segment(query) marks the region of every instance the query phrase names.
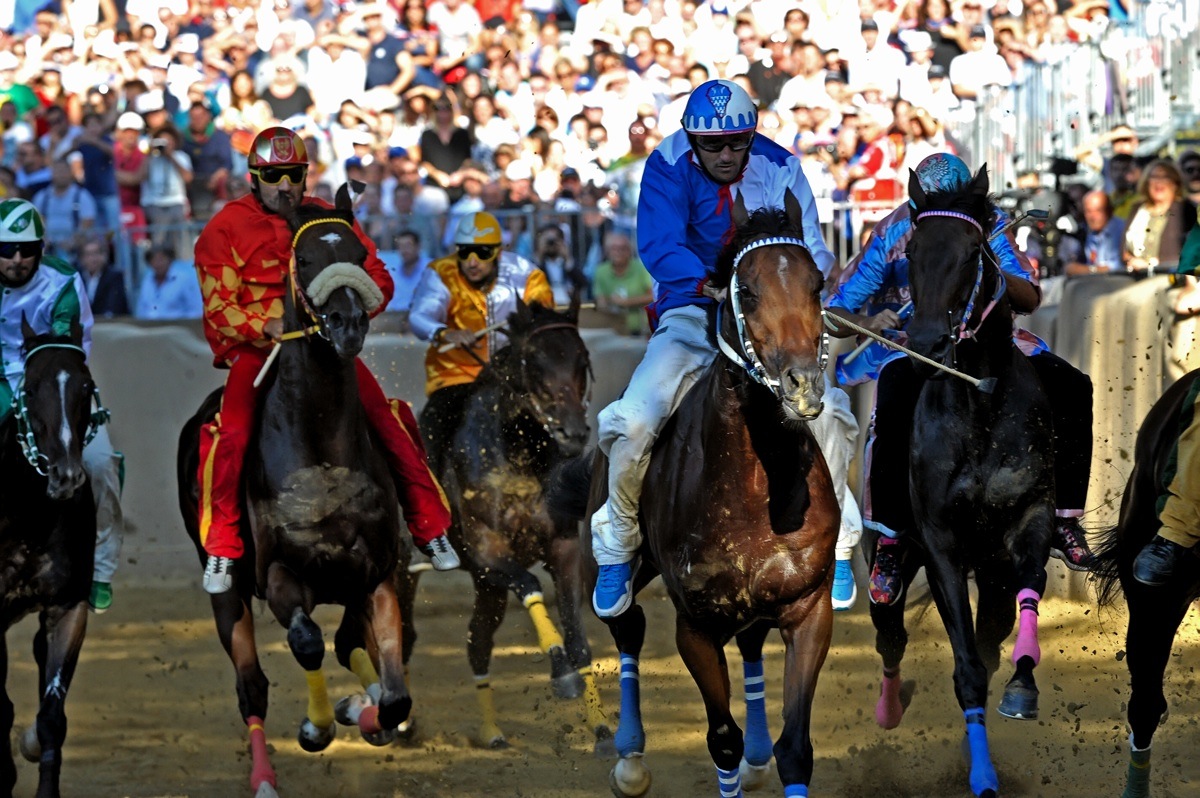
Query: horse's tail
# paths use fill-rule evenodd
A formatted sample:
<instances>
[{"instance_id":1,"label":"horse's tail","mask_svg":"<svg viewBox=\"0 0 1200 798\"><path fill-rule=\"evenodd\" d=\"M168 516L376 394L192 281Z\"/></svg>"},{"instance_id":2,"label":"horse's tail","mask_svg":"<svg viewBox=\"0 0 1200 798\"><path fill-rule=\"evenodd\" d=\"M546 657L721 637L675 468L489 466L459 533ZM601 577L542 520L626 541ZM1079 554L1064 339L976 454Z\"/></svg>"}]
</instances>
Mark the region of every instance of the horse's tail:
<instances>
[{"instance_id":1,"label":"horse's tail","mask_svg":"<svg viewBox=\"0 0 1200 798\"><path fill-rule=\"evenodd\" d=\"M584 519L586 515L595 459L595 450L588 450L582 454L561 464L552 476L546 499L548 512L555 521L562 523L575 523Z\"/></svg>"},{"instance_id":2,"label":"horse's tail","mask_svg":"<svg viewBox=\"0 0 1200 798\"><path fill-rule=\"evenodd\" d=\"M1117 524L1098 531L1099 546L1093 551L1093 561L1091 567L1091 575L1095 585L1098 602L1101 607L1111 606L1121 593L1120 582L1124 548L1124 538L1121 525Z\"/></svg>"}]
</instances>

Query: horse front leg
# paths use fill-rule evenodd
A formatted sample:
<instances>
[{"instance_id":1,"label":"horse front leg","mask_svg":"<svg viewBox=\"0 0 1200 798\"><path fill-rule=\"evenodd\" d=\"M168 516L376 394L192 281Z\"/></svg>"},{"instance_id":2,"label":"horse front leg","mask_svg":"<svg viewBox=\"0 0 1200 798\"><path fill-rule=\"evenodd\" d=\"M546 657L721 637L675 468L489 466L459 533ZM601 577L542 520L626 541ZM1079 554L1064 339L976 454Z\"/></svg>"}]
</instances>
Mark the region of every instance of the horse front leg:
<instances>
[{"instance_id":1,"label":"horse front leg","mask_svg":"<svg viewBox=\"0 0 1200 798\"><path fill-rule=\"evenodd\" d=\"M565 650L571 666L575 668L581 689L588 724L596 736L594 755L607 758L617 755L603 707L593 670L591 652L583 625L582 607L583 601L580 546L578 536L554 538L551 542L547 566L555 582L559 615L563 630Z\"/></svg>"},{"instance_id":2,"label":"horse front leg","mask_svg":"<svg viewBox=\"0 0 1200 798\"><path fill-rule=\"evenodd\" d=\"M290 569L278 562L272 562L267 571L267 603L279 623L287 629L288 646L296 660L304 670L308 689L308 704L306 716L299 728L298 741L302 749L311 753L325 750L336 736L335 712L328 695L326 680L322 665L325 649L322 631L310 616L312 605L302 586Z\"/></svg>"},{"instance_id":3,"label":"horse front leg","mask_svg":"<svg viewBox=\"0 0 1200 798\"><path fill-rule=\"evenodd\" d=\"M975 579L978 590L978 597L976 617L976 634L980 656L987 671L988 684L999 668L1001 649L1004 642L1012 632L1016 616L1011 572L1006 568L1002 574L988 568L976 568Z\"/></svg>"},{"instance_id":4,"label":"horse front leg","mask_svg":"<svg viewBox=\"0 0 1200 798\"><path fill-rule=\"evenodd\" d=\"M640 709L640 684L639 659L644 641L646 626L644 610L635 602L630 608L616 617L604 619L619 653L620 665L620 703L619 724L614 740L619 759L610 773L609 783L614 794L626 798L636 798L646 794L651 785L651 775L644 763L645 736Z\"/></svg>"},{"instance_id":5,"label":"horse front leg","mask_svg":"<svg viewBox=\"0 0 1200 798\"><path fill-rule=\"evenodd\" d=\"M787 606L779 616L779 626L785 645L784 710L784 728L774 750L780 776L785 788L785 798L800 798L807 795L813 769L813 749L811 741L811 713L819 672L826 658L832 637L833 610L828 586Z\"/></svg>"},{"instance_id":6,"label":"horse front leg","mask_svg":"<svg viewBox=\"0 0 1200 798\"><path fill-rule=\"evenodd\" d=\"M998 707L999 714L1009 718L1030 720L1036 719L1038 712L1038 691L1033 671L1040 661L1040 647L1038 639L1038 609L1046 584L1045 564L1049 554L1049 543L1054 521L1053 510L1047 506L1019 527L1022 533L1016 538L1012 552L1016 576L1017 598L1019 609L1018 631L1012 654L1015 672L1005 688L1004 695Z\"/></svg>"},{"instance_id":7,"label":"horse front leg","mask_svg":"<svg viewBox=\"0 0 1200 798\"><path fill-rule=\"evenodd\" d=\"M727 663L722 646L706 632L699 629L682 613L676 613L676 642L680 655L698 687L704 701L708 724L707 741L709 753L716 767L720 793L724 797L742 796L739 766L744 752L743 734L730 713L730 688Z\"/></svg>"},{"instance_id":8,"label":"horse front leg","mask_svg":"<svg viewBox=\"0 0 1200 798\"><path fill-rule=\"evenodd\" d=\"M473 573L475 594L467 644L468 659L473 673L481 717L480 742L485 746L493 749L507 747L507 742L498 724L498 719L490 677L490 664L494 643L494 635L505 617L507 605L507 587L495 584Z\"/></svg>"},{"instance_id":9,"label":"horse front leg","mask_svg":"<svg viewBox=\"0 0 1200 798\"><path fill-rule=\"evenodd\" d=\"M60 795L60 779L62 760L62 748L67 732L65 701L75 670L87 628L87 602L81 601L69 607L53 607L41 612L40 623L45 642L44 661L39 668L43 675L40 680L41 696L36 722L38 744L40 748L38 798L54 798Z\"/></svg>"},{"instance_id":10,"label":"horse front leg","mask_svg":"<svg viewBox=\"0 0 1200 798\"><path fill-rule=\"evenodd\" d=\"M765 706L765 673L763 655L763 646L772 626L768 621L760 621L736 634L736 642L743 661L743 681L746 710L746 729L744 737L744 754L739 767L743 788L747 790L756 790L765 784L769 771L769 763L773 752Z\"/></svg>"},{"instance_id":11,"label":"horse front leg","mask_svg":"<svg viewBox=\"0 0 1200 798\"><path fill-rule=\"evenodd\" d=\"M394 730L409 717L412 701L406 682L403 646L403 622L397 597L393 583L384 579L366 599L366 630L369 634L372 658L364 651L351 654L351 668L361 680L373 680L370 685L378 685L379 692L377 717L372 717L375 713L365 711L359 721L359 726L364 735L377 735L383 730Z\"/></svg>"},{"instance_id":12,"label":"horse front leg","mask_svg":"<svg viewBox=\"0 0 1200 798\"><path fill-rule=\"evenodd\" d=\"M14 722L14 707L7 690L8 657L6 636L0 634L0 733L6 741L10 737ZM16 768L10 747L0 753L0 795L12 795L17 778ZM26 747L22 744L22 752L29 758L29 754L24 752ZM36 762L36 756L31 759Z\"/></svg>"}]
</instances>

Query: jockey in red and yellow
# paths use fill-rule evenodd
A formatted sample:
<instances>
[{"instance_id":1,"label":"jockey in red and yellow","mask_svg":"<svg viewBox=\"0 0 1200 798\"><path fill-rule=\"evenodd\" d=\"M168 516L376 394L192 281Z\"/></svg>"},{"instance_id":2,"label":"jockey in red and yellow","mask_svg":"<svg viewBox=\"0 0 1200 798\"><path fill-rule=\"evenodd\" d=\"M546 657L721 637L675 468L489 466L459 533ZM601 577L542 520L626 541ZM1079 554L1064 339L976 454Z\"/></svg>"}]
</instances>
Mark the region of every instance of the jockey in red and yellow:
<instances>
[{"instance_id":1,"label":"jockey in red and yellow","mask_svg":"<svg viewBox=\"0 0 1200 798\"><path fill-rule=\"evenodd\" d=\"M258 391L253 384L274 342L282 336L285 282L291 256L292 231L278 212L280 195L287 193L294 204L329 206L317 199L303 197L309 157L302 139L290 129L274 127L258 133L249 156L252 194L229 203L208 222L195 245L195 260L204 302L204 330L218 367L229 368L220 410L213 423L202 427L200 447L200 538L209 556L204 578L205 591L216 594L230 590L232 561L243 555L244 547L240 533L242 468L256 412ZM430 556L437 570L455 569L460 564L444 533L450 522L449 505L430 469L411 409L403 401L387 399L372 374L360 360L356 364L360 395L369 422L385 447L388 463L395 475L405 519L419 548ZM381 310L390 298L394 287L373 243L355 223L354 230L367 249L365 269L384 295Z\"/></svg>"}]
</instances>

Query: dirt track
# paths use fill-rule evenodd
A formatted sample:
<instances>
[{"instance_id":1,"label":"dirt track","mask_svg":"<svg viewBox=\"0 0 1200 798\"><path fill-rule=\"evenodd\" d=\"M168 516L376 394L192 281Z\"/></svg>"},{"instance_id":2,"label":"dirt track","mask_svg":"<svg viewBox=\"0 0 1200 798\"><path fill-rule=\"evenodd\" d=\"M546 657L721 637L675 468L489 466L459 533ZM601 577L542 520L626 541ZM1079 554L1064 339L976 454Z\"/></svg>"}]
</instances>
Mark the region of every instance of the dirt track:
<instances>
[{"instance_id":1,"label":"dirt track","mask_svg":"<svg viewBox=\"0 0 1200 798\"><path fill-rule=\"evenodd\" d=\"M286 649L282 629L260 611L259 640L273 693L268 732L282 796L508 797L569 798L607 795L608 762L595 759L579 706L551 698L547 670L524 611L514 604L499 637L492 673L502 725L512 745L504 751L481 750L473 742L478 717L463 645L470 602L469 580L462 574L426 576L419 599L419 642L411 674L419 728L415 745L376 749L344 731L323 754L304 754L294 739L304 709L303 677ZM143 577L144 564L123 566L114 611L93 620L67 707L70 721L63 792L76 796L248 796L249 759L234 696L232 668L218 645L198 574L188 585ZM912 637L904 677L918 679L918 692L901 728L887 734L872 719L879 667L864 598L854 611L836 616L834 643L817 693L814 732L817 760L812 795L844 798L970 796L959 748L963 722L953 697L949 647L936 612L908 614ZM1093 605L1048 599L1042 611L1041 718L1031 722L1006 721L988 709L993 754L1004 796L1118 796L1127 758L1124 725L1127 671L1120 660L1125 618L1110 613L1098 621ZM642 667L643 701L654 796L716 796L717 788L704 741L703 710L697 693L673 649L673 623L669 603L657 593L645 599L651 626ZM1182 798L1200 793L1199 728L1200 620L1193 611L1178 638L1167 679L1172 718L1156 739L1153 782L1156 798ZM32 721L35 693L29 620L8 635L13 661L10 687L20 727ZM597 621L589 625L608 713L616 713L615 649ZM767 652L768 704L773 733L779 733L782 646L773 640ZM328 656L333 696L350 691L354 679ZM17 796L33 795L37 767L20 759ZM337 615L326 607L316 616L330 641ZM1007 663L993 683L993 706L1008 674ZM730 647L731 671L741 674L735 647ZM766 796L782 793L773 773Z\"/></svg>"}]
</instances>

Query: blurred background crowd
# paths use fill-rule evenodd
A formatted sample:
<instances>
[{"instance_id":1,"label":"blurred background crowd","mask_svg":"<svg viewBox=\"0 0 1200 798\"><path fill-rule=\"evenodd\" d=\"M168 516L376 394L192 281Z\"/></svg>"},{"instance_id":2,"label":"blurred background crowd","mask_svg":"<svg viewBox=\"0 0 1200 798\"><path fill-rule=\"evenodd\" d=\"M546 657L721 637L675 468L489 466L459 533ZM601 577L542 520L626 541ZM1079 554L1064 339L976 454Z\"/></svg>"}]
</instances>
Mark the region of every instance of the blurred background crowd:
<instances>
[{"instance_id":1,"label":"blurred background crowd","mask_svg":"<svg viewBox=\"0 0 1200 798\"><path fill-rule=\"evenodd\" d=\"M399 283L393 310L402 311L425 263L448 252L448 235L460 215L486 209L506 220L506 246L542 266L563 301L573 286L583 287L621 330L644 333L637 309L651 289L636 256L636 208L642 165L659 141L679 127L683 104L691 88L716 76L738 81L760 105L760 132L799 155L818 198L830 243L843 260L855 251L872 220L904 199L907 169L935 150L955 151L976 167L989 160L995 191L1005 191L1012 209L1058 202L1050 219L1031 224L1023 241L1047 275L1094 273L1099 267L1170 262L1175 235L1194 225L1200 191L1200 154L1177 154L1177 136L1155 138L1170 85L1171 52L1159 43L1195 40L1196 3L1149 0L376 0L13 0L0 4L0 196L25 196L43 210L51 249L81 267L98 315L188 319L201 313L190 250L199 227L226 202L247 193L246 152L255 132L276 123L301 132L312 155L309 192L328 199L348 177L366 184L355 207ZM1117 243L1102 249L1095 241L1099 216ZM1050 126L1021 122L1035 114L1051 117ZM1172 206L1171 224L1158 220Z\"/></svg>"}]
</instances>

